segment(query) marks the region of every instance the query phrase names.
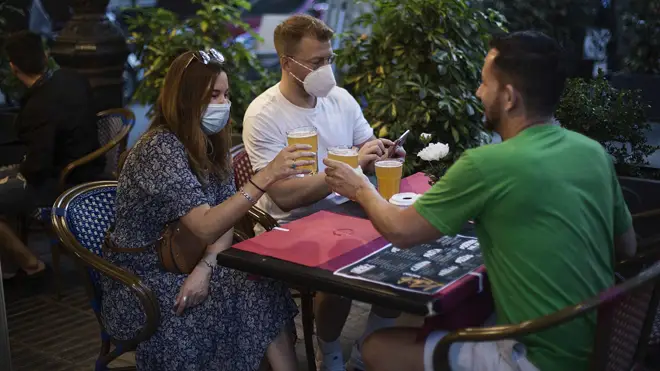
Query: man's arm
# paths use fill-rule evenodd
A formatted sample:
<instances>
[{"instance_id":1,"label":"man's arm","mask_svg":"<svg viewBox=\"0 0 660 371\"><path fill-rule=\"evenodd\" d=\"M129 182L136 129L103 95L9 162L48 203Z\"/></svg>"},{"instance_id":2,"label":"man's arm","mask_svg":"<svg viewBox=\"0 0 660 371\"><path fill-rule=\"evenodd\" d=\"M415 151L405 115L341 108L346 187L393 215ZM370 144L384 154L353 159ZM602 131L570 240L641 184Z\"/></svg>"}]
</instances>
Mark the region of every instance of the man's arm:
<instances>
[{"instance_id":1,"label":"man's arm","mask_svg":"<svg viewBox=\"0 0 660 371\"><path fill-rule=\"evenodd\" d=\"M614 247L617 260L621 260L634 257L637 251L637 246L636 235L632 224L624 233L614 237Z\"/></svg>"},{"instance_id":2,"label":"man's arm","mask_svg":"<svg viewBox=\"0 0 660 371\"><path fill-rule=\"evenodd\" d=\"M365 176L357 174L346 165L335 161L326 160L327 181L334 190L360 203L375 227L383 236L398 247L408 247L439 238L443 235L453 235L459 232L465 222L480 215L490 194L486 186L487 182L468 155L464 154L430 190L420 197L412 207L402 209L391 204L381 197Z\"/></svg>"},{"instance_id":3,"label":"man's arm","mask_svg":"<svg viewBox=\"0 0 660 371\"><path fill-rule=\"evenodd\" d=\"M25 178L29 184L38 185L53 175L53 163L55 147L56 125L46 117L43 110L37 109L28 105L23 109L23 113L19 123L20 127L18 127L20 139L27 147L27 153L25 159L20 166L20 172Z\"/></svg>"},{"instance_id":4,"label":"man's arm","mask_svg":"<svg viewBox=\"0 0 660 371\"><path fill-rule=\"evenodd\" d=\"M613 192L614 218L613 222L614 234L614 249L615 257L619 260L633 257L636 254L637 246L636 236L632 222L632 217L625 201L621 187L612 162L610 162L611 179Z\"/></svg>"},{"instance_id":5,"label":"man's arm","mask_svg":"<svg viewBox=\"0 0 660 371\"><path fill-rule=\"evenodd\" d=\"M315 203L327 197L331 192L325 180L325 173L292 178L282 180L275 183L269 188L267 193L279 208L284 211L290 211L294 209L307 206Z\"/></svg>"},{"instance_id":6,"label":"man's arm","mask_svg":"<svg viewBox=\"0 0 660 371\"><path fill-rule=\"evenodd\" d=\"M357 200L366 212L372 223L379 233L396 246L402 248L407 248L425 242L431 241L440 238L443 234L418 213L414 207L409 207L405 209L393 205L383 199L373 187L366 187L359 190L357 194Z\"/></svg>"}]
</instances>

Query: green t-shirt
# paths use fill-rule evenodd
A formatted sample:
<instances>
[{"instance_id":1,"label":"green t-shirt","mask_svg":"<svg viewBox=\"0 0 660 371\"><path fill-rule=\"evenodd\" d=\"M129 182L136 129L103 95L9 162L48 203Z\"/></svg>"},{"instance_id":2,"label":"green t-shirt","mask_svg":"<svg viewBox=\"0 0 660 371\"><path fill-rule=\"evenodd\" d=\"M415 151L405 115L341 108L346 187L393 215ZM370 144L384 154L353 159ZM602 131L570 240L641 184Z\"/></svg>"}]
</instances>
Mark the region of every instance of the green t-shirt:
<instances>
[{"instance_id":1,"label":"green t-shirt","mask_svg":"<svg viewBox=\"0 0 660 371\"><path fill-rule=\"evenodd\" d=\"M554 125L541 125L528 128L513 138L499 144L487 145L466 151L438 182L414 204L415 210L445 235L455 235L467 220L474 219L494 299L499 324L514 324L544 316L592 297L613 284L614 236L624 233L631 226L631 217L623 199L610 157L598 143L582 135ZM528 358L542 371L587 370L595 331L595 314L519 340L528 348Z\"/></svg>"}]
</instances>

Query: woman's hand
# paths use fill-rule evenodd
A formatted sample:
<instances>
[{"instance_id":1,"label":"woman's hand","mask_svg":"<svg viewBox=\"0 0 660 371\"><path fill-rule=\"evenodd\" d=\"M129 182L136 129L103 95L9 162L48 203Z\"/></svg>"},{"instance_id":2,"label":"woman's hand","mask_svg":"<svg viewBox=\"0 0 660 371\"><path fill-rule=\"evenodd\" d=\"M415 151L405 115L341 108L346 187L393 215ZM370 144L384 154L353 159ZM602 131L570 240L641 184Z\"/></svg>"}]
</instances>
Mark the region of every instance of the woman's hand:
<instances>
[{"instance_id":1,"label":"woman's hand","mask_svg":"<svg viewBox=\"0 0 660 371\"><path fill-rule=\"evenodd\" d=\"M286 147L262 170L255 176L262 175L265 179L261 180L260 188L263 184L263 189L267 189L268 186L277 181L296 175L303 174L307 174L312 171L308 168L300 168L305 166L314 165L316 161L316 153L308 151L312 148L310 145L297 144ZM311 158L315 160L303 160L302 157Z\"/></svg>"},{"instance_id":2,"label":"woman's hand","mask_svg":"<svg viewBox=\"0 0 660 371\"><path fill-rule=\"evenodd\" d=\"M207 298L212 270L210 267L204 264L198 264L193 270L184 281L184 282L175 300L174 308L176 312L176 315L182 315L185 309L193 307L203 302Z\"/></svg>"}]
</instances>

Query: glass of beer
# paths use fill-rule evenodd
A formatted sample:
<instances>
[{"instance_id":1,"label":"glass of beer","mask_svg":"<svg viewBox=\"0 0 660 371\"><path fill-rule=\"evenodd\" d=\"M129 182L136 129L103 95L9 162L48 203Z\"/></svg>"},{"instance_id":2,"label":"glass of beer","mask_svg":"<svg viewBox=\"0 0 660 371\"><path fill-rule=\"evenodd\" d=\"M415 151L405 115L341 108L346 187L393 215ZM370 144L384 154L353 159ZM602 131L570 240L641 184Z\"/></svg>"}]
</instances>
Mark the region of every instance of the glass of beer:
<instances>
[{"instance_id":1,"label":"glass of beer","mask_svg":"<svg viewBox=\"0 0 660 371\"><path fill-rule=\"evenodd\" d=\"M340 146L328 147L328 157L329 159L345 163L353 168L357 168L359 166L358 157L358 148L351 145L344 145Z\"/></svg>"},{"instance_id":2,"label":"glass of beer","mask_svg":"<svg viewBox=\"0 0 660 371\"><path fill-rule=\"evenodd\" d=\"M402 173L403 161L399 159L386 159L375 162L375 169L379 194L385 199L389 201L391 197L399 192L400 184L402 177Z\"/></svg>"},{"instance_id":3,"label":"glass of beer","mask_svg":"<svg viewBox=\"0 0 660 371\"><path fill-rule=\"evenodd\" d=\"M316 128L310 126L305 127L300 127L287 132L287 141L289 145L300 144L309 145L313 148L303 151L307 152L313 152L318 154L318 136ZM311 160L316 162L312 165L301 166L302 169L309 169L312 175L318 173L318 164L317 157L301 157L297 160L302 161Z\"/></svg>"}]
</instances>

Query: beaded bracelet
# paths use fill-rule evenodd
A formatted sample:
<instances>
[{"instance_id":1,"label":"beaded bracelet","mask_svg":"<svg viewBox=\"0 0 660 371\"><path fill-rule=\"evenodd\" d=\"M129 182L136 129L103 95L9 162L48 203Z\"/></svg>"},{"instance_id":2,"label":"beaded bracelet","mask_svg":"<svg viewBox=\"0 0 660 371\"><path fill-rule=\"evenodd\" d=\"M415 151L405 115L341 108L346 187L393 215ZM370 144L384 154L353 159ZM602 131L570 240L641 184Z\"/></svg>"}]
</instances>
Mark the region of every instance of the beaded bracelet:
<instances>
[{"instance_id":1,"label":"beaded bracelet","mask_svg":"<svg viewBox=\"0 0 660 371\"><path fill-rule=\"evenodd\" d=\"M254 205L256 205L257 201L251 196L246 192L245 192L243 188L242 187L239 191L248 201Z\"/></svg>"}]
</instances>

